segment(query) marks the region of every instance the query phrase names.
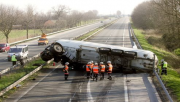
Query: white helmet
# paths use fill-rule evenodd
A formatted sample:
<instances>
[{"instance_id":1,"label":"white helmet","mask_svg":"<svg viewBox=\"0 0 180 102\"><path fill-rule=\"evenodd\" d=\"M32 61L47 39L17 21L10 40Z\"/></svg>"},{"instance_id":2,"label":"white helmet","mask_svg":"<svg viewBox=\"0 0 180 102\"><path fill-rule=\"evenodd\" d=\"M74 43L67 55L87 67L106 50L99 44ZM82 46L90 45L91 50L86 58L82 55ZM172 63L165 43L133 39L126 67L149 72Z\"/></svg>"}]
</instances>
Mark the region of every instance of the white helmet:
<instances>
[{"instance_id":1,"label":"white helmet","mask_svg":"<svg viewBox=\"0 0 180 102\"><path fill-rule=\"evenodd\" d=\"M95 65L98 65L98 63L95 63Z\"/></svg>"},{"instance_id":2,"label":"white helmet","mask_svg":"<svg viewBox=\"0 0 180 102\"><path fill-rule=\"evenodd\" d=\"M69 63L70 62L66 62L65 65L68 65Z\"/></svg>"},{"instance_id":3,"label":"white helmet","mask_svg":"<svg viewBox=\"0 0 180 102\"><path fill-rule=\"evenodd\" d=\"M111 64L111 61L107 61L108 64Z\"/></svg>"},{"instance_id":4,"label":"white helmet","mask_svg":"<svg viewBox=\"0 0 180 102\"><path fill-rule=\"evenodd\" d=\"M161 62L164 62L164 59L162 59Z\"/></svg>"},{"instance_id":5,"label":"white helmet","mask_svg":"<svg viewBox=\"0 0 180 102\"><path fill-rule=\"evenodd\" d=\"M93 61L91 61L91 64L93 64Z\"/></svg>"},{"instance_id":6,"label":"white helmet","mask_svg":"<svg viewBox=\"0 0 180 102\"><path fill-rule=\"evenodd\" d=\"M103 62L100 62L100 64L103 64Z\"/></svg>"},{"instance_id":7,"label":"white helmet","mask_svg":"<svg viewBox=\"0 0 180 102\"><path fill-rule=\"evenodd\" d=\"M86 63L89 64L91 64L91 62Z\"/></svg>"}]
</instances>

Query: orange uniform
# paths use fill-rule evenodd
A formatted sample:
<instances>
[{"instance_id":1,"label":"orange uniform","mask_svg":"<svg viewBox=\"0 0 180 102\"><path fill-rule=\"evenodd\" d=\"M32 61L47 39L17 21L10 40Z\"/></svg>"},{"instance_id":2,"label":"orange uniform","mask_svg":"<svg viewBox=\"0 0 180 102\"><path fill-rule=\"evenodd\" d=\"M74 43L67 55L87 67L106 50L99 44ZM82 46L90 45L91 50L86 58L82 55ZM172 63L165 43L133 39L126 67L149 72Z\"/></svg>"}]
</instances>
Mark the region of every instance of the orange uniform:
<instances>
[{"instance_id":1,"label":"orange uniform","mask_svg":"<svg viewBox=\"0 0 180 102\"><path fill-rule=\"evenodd\" d=\"M105 65L100 65L101 69L101 72L105 72Z\"/></svg>"},{"instance_id":2,"label":"orange uniform","mask_svg":"<svg viewBox=\"0 0 180 102\"><path fill-rule=\"evenodd\" d=\"M93 68L93 72L94 74L98 74L99 72L99 70L98 65L94 65Z\"/></svg>"},{"instance_id":3,"label":"orange uniform","mask_svg":"<svg viewBox=\"0 0 180 102\"><path fill-rule=\"evenodd\" d=\"M113 64L108 64L108 73L112 73L113 66L111 65Z\"/></svg>"},{"instance_id":4,"label":"orange uniform","mask_svg":"<svg viewBox=\"0 0 180 102\"><path fill-rule=\"evenodd\" d=\"M92 65L88 64L86 66L86 71L89 72L91 71L91 66Z\"/></svg>"},{"instance_id":5,"label":"orange uniform","mask_svg":"<svg viewBox=\"0 0 180 102\"><path fill-rule=\"evenodd\" d=\"M63 71L64 71L64 74L69 74L68 70L69 68L66 64Z\"/></svg>"}]
</instances>

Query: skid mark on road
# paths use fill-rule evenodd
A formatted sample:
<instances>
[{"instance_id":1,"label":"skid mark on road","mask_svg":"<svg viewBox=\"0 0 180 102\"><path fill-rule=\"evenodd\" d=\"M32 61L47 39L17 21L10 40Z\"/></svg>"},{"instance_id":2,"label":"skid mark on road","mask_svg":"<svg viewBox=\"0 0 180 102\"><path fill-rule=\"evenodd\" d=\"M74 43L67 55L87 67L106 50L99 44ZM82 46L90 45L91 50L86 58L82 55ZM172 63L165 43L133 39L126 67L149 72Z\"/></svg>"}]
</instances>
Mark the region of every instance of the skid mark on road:
<instances>
[{"instance_id":1,"label":"skid mark on road","mask_svg":"<svg viewBox=\"0 0 180 102\"><path fill-rule=\"evenodd\" d=\"M102 90L97 97L96 101L94 102L109 102L109 99L108 94L109 94L112 87L115 82L116 78L114 76L113 80L109 81Z\"/></svg>"}]
</instances>

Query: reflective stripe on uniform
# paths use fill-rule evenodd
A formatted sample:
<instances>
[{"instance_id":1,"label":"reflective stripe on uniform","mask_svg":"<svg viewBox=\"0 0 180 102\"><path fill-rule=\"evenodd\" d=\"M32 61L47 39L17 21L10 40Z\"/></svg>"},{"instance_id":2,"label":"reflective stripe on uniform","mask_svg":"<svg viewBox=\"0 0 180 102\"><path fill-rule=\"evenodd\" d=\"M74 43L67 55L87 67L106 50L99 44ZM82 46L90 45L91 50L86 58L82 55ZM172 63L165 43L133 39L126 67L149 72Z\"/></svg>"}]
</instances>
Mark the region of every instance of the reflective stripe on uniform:
<instances>
[{"instance_id":1,"label":"reflective stripe on uniform","mask_svg":"<svg viewBox=\"0 0 180 102\"><path fill-rule=\"evenodd\" d=\"M110 64L108 64L109 66L108 73L112 73L112 68L114 67Z\"/></svg>"},{"instance_id":2,"label":"reflective stripe on uniform","mask_svg":"<svg viewBox=\"0 0 180 102\"><path fill-rule=\"evenodd\" d=\"M14 55L11 57L11 61L17 61L16 56Z\"/></svg>"},{"instance_id":3,"label":"reflective stripe on uniform","mask_svg":"<svg viewBox=\"0 0 180 102\"><path fill-rule=\"evenodd\" d=\"M167 62L164 61L163 68L167 68Z\"/></svg>"},{"instance_id":4,"label":"reflective stripe on uniform","mask_svg":"<svg viewBox=\"0 0 180 102\"><path fill-rule=\"evenodd\" d=\"M90 71L90 69L88 68L92 67L88 64L86 66L86 71Z\"/></svg>"},{"instance_id":5,"label":"reflective stripe on uniform","mask_svg":"<svg viewBox=\"0 0 180 102\"><path fill-rule=\"evenodd\" d=\"M65 65L65 69L64 67L65 73L63 74L68 74L68 69L69 69L67 65Z\"/></svg>"},{"instance_id":6,"label":"reflective stripe on uniform","mask_svg":"<svg viewBox=\"0 0 180 102\"><path fill-rule=\"evenodd\" d=\"M93 69L94 64L92 64L91 63L90 68Z\"/></svg>"},{"instance_id":7,"label":"reflective stripe on uniform","mask_svg":"<svg viewBox=\"0 0 180 102\"><path fill-rule=\"evenodd\" d=\"M98 66L96 65L93 66L93 71L94 73L98 73Z\"/></svg>"},{"instance_id":8,"label":"reflective stripe on uniform","mask_svg":"<svg viewBox=\"0 0 180 102\"><path fill-rule=\"evenodd\" d=\"M105 65L100 65L101 67L101 72L105 72Z\"/></svg>"}]
</instances>

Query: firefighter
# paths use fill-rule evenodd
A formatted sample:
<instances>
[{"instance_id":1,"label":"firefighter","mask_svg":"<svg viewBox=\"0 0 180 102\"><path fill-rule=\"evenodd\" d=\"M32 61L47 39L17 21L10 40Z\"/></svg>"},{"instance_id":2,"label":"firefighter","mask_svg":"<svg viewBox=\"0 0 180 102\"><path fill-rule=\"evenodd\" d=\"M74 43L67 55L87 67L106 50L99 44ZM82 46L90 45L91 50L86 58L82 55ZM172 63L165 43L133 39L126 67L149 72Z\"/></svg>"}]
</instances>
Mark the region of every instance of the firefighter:
<instances>
[{"instance_id":1,"label":"firefighter","mask_svg":"<svg viewBox=\"0 0 180 102\"><path fill-rule=\"evenodd\" d=\"M161 68L162 70L161 75L165 74L166 76L167 74L167 62L163 60L161 60Z\"/></svg>"},{"instance_id":2,"label":"firefighter","mask_svg":"<svg viewBox=\"0 0 180 102\"><path fill-rule=\"evenodd\" d=\"M89 79L90 75L90 74L92 71L91 66L91 62L88 62L86 66L87 79Z\"/></svg>"},{"instance_id":3,"label":"firefighter","mask_svg":"<svg viewBox=\"0 0 180 102\"><path fill-rule=\"evenodd\" d=\"M68 64L69 66L69 62L66 62L64 68L63 68L65 80L67 80L67 79L69 75L69 70L68 72L69 69Z\"/></svg>"},{"instance_id":4,"label":"firefighter","mask_svg":"<svg viewBox=\"0 0 180 102\"><path fill-rule=\"evenodd\" d=\"M104 78L105 68L105 64L104 66L103 62L100 62L100 68L101 76L100 80L103 80Z\"/></svg>"},{"instance_id":5,"label":"firefighter","mask_svg":"<svg viewBox=\"0 0 180 102\"><path fill-rule=\"evenodd\" d=\"M95 78L97 83L97 81L99 72L99 68L98 63L95 63L94 67L93 65L93 82Z\"/></svg>"},{"instance_id":6,"label":"firefighter","mask_svg":"<svg viewBox=\"0 0 180 102\"><path fill-rule=\"evenodd\" d=\"M13 54L11 58L12 64L13 66L16 65L17 60L15 54Z\"/></svg>"},{"instance_id":7,"label":"firefighter","mask_svg":"<svg viewBox=\"0 0 180 102\"><path fill-rule=\"evenodd\" d=\"M111 75L113 67L111 63L111 61L107 61L107 68L108 78L106 79L112 80L112 76Z\"/></svg>"},{"instance_id":8,"label":"firefighter","mask_svg":"<svg viewBox=\"0 0 180 102\"><path fill-rule=\"evenodd\" d=\"M91 67L90 77L93 78L93 65L94 67L93 61L89 62L92 64L90 65Z\"/></svg>"}]
</instances>

